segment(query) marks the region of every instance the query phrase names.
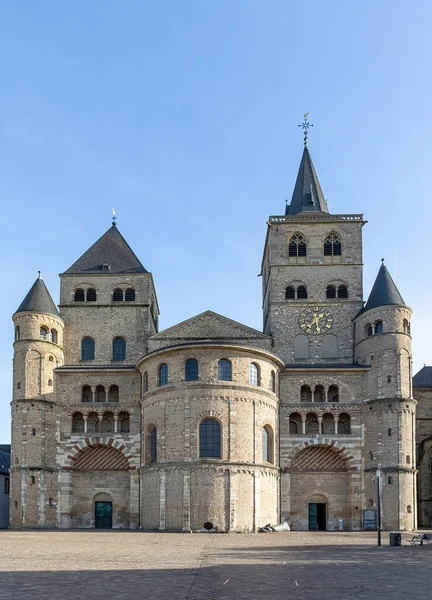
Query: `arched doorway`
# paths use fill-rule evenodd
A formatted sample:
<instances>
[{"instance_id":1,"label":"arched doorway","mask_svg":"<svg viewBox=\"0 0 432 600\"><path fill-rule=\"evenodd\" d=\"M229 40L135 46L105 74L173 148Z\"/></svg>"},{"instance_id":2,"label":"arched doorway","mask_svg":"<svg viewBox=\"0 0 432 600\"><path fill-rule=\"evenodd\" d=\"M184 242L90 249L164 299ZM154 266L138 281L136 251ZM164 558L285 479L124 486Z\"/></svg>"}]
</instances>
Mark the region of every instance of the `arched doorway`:
<instances>
[{"instance_id":1,"label":"arched doorway","mask_svg":"<svg viewBox=\"0 0 432 600\"><path fill-rule=\"evenodd\" d=\"M325 531L327 528L327 506L328 502L326 497L319 494L315 494L309 498L308 503L308 529L311 531Z\"/></svg>"},{"instance_id":2,"label":"arched doorway","mask_svg":"<svg viewBox=\"0 0 432 600\"><path fill-rule=\"evenodd\" d=\"M93 500L94 504L95 524L95 528L106 529L112 529L112 497L108 494L104 493L100 493L95 496Z\"/></svg>"}]
</instances>

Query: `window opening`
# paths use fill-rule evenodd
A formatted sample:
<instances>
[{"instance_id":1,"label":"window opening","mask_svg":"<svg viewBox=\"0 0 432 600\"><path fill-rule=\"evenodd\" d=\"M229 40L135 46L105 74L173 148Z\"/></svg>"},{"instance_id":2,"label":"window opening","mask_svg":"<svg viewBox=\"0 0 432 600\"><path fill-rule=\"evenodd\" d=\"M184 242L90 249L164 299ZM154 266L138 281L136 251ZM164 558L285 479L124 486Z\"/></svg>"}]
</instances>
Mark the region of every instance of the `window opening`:
<instances>
[{"instance_id":1,"label":"window opening","mask_svg":"<svg viewBox=\"0 0 432 600\"><path fill-rule=\"evenodd\" d=\"M312 402L312 394L311 389L309 386L305 385L301 387L300 397L301 395L301 402Z\"/></svg>"},{"instance_id":2,"label":"window opening","mask_svg":"<svg viewBox=\"0 0 432 600\"><path fill-rule=\"evenodd\" d=\"M351 420L349 415L345 413L343 413L339 416L338 425L338 433L340 434L344 434L346 435L351 433Z\"/></svg>"},{"instance_id":3,"label":"window opening","mask_svg":"<svg viewBox=\"0 0 432 600\"><path fill-rule=\"evenodd\" d=\"M16 326L15 331L15 341L21 340L20 339L20 326Z\"/></svg>"},{"instance_id":4,"label":"window opening","mask_svg":"<svg viewBox=\"0 0 432 600\"><path fill-rule=\"evenodd\" d=\"M221 458L221 428L219 422L214 419L206 418L200 423L199 430L200 441L199 444L199 454L201 458Z\"/></svg>"},{"instance_id":5,"label":"window opening","mask_svg":"<svg viewBox=\"0 0 432 600\"><path fill-rule=\"evenodd\" d=\"M82 402L92 402L93 400L93 396L91 387L88 385L86 385L82 387Z\"/></svg>"},{"instance_id":6,"label":"window opening","mask_svg":"<svg viewBox=\"0 0 432 600\"><path fill-rule=\"evenodd\" d=\"M106 395L105 388L103 385L99 385L96 387L95 400L97 403L104 402L106 401Z\"/></svg>"},{"instance_id":7,"label":"window opening","mask_svg":"<svg viewBox=\"0 0 432 600\"><path fill-rule=\"evenodd\" d=\"M262 458L263 462L273 463L272 456L272 431L269 425L265 425L262 430Z\"/></svg>"},{"instance_id":8,"label":"window opening","mask_svg":"<svg viewBox=\"0 0 432 600\"><path fill-rule=\"evenodd\" d=\"M116 385L112 385L109 387L108 394L108 402L115 402L115 403L119 402L119 387Z\"/></svg>"},{"instance_id":9,"label":"window opening","mask_svg":"<svg viewBox=\"0 0 432 600\"><path fill-rule=\"evenodd\" d=\"M307 290L306 286L302 285L297 287L297 299L307 299L308 297Z\"/></svg>"},{"instance_id":10,"label":"window opening","mask_svg":"<svg viewBox=\"0 0 432 600\"><path fill-rule=\"evenodd\" d=\"M157 462L157 430L156 426L153 426L150 432L150 460L153 464Z\"/></svg>"},{"instance_id":11,"label":"window opening","mask_svg":"<svg viewBox=\"0 0 432 600\"><path fill-rule=\"evenodd\" d=\"M113 433L114 431L114 416L112 412L105 412L102 419L101 424L101 432L104 433Z\"/></svg>"},{"instance_id":12,"label":"window opening","mask_svg":"<svg viewBox=\"0 0 432 600\"><path fill-rule=\"evenodd\" d=\"M84 433L84 421L83 414L79 412L73 414L72 421L72 433Z\"/></svg>"},{"instance_id":13,"label":"window opening","mask_svg":"<svg viewBox=\"0 0 432 600\"><path fill-rule=\"evenodd\" d=\"M377 321L375 324L374 330L375 334L383 333L383 322L381 321Z\"/></svg>"},{"instance_id":14,"label":"window opening","mask_svg":"<svg viewBox=\"0 0 432 600\"><path fill-rule=\"evenodd\" d=\"M295 299L295 288L292 286L287 286L285 293L285 298L288 299Z\"/></svg>"},{"instance_id":15,"label":"window opening","mask_svg":"<svg viewBox=\"0 0 432 600\"><path fill-rule=\"evenodd\" d=\"M318 384L315 388L314 393L314 402L324 402L325 400L325 391L323 386L319 385Z\"/></svg>"},{"instance_id":16,"label":"window opening","mask_svg":"<svg viewBox=\"0 0 432 600\"><path fill-rule=\"evenodd\" d=\"M259 368L257 364L253 363L252 362L249 366L249 383L250 385L259 386Z\"/></svg>"},{"instance_id":17,"label":"window opening","mask_svg":"<svg viewBox=\"0 0 432 600\"><path fill-rule=\"evenodd\" d=\"M93 339L88 337L87 337L82 340L81 345L81 359L84 360L94 360L95 354L95 343Z\"/></svg>"},{"instance_id":18,"label":"window opening","mask_svg":"<svg viewBox=\"0 0 432 600\"><path fill-rule=\"evenodd\" d=\"M306 243L304 237L296 233L291 239L289 243L289 257L306 257Z\"/></svg>"},{"instance_id":19,"label":"window opening","mask_svg":"<svg viewBox=\"0 0 432 600\"><path fill-rule=\"evenodd\" d=\"M85 300L85 294L83 289L79 288L75 290L74 297L74 301L79 302L84 302Z\"/></svg>"},{"instance_id":20,"label":"window opening","mask_svg":"<svg viewBox=\"0 0 432 600\"><path fill-rule=\"evenodd\" d=\"M123 290L119 288L115 288L113 292L113 296L112 298L114 302L123 301L124 297L123 294Z\"/></svg>"},{"instance_id":21,"label":"window opening","mask_svg":"<svg viewBox=\"0 0 432 600\"><path fill-rule=\"evenodd\" d=\"M347 286L343 285L340 285L338 288L338 298L341 299L347 299L348 297L348 290Z\"/></svg>"},{"instance_id":22,"label":"window opening","mask_svg":"<svg viewBox=\"0 0 432 600\"><path fill-rule=\"evenodd\" d=\"M168 383L168 366L165 362L159 367L159 386L167 385Z\"/></svg>"},{"instance_id":23,"label":"window opening","mask_svg":"<svg viewBox=\"0 0 432 600\"><path fill-rule=\"evenodd\" d=\"M199 360L192 358L186 360L185 365L185 381L198 381L198 361Z\"/></svg>"},{"instance_id":24,"label":"window opening","mask_svg":"<svg viewBox=\"0 0 432 600\"><path fill-rule=\"evenodd\" d=\"M328 397L328 402L339 402L339 391L337 386L333 385L331 385L328 390L327 399Z\"/></svg>"},{"instance_id":25,"label":"window opening","mask_svg":"<svg viewBox=\"0 0 432 600\"><path fill-rule=\"evenodd\" d=\"M92 302L96 301L97 298L96 291L94 288L89 288L88 290L87 288L86 299L87 301Z\"/></svg>"},{"instance_id":26,"label":"window opening","mask_svg":"<svg viewBox=\"0 0 432 600\"><path fill-rule=\"evenodd\" d=\"M221 359L218 363L218 380L225 381L232 381L232 366L230 361L226 359Z\"/></svg>"},{"instance_id":27,"label":"window opening","mask_svg":"<svg viewBox=\"0 0 432 600\"><path fill-rule=\"evenodd\" d=\"M336 290L335 286L331 285L328 285L326 289L326 297L327 299L331 299L336 298Z\"/></svg>"},{"instance_id":28,"label":"window opening","mask_svg":"<svg viewBox=\"0 0 432 600\"><path fill-rule=\"evenodd\" d=\"M125 301L135 301L135 290L132 288L128 288L125 292Z\"/></svg>"},{"instance_id":29,"label":"window opening","mask_svg":"<svg viewBox=\"0 0 432 600\"><path fill-rule=\"evenodd\" d=\"M44 340L48 339L48 329L45 327L41 327L40 330L40 338Z\"/></svg>"},{"instance_id":30,"label":"window opening","mask_svg":"<svg viewBox=\"0 0 432 600\"><path fill-rule=\"evenodd\" d=\"M341 256L341 241L339 237L335 233L331 233L324 241L324 256Z\"/></svg>"},{"instance_id":31,"label":"window opening","mask_svg":"<svg viewBox=\"0 0 432 600\"><path fill-rule=\"evenodd\" d=\"M125 433L129 433L130 431L130 417L128 413L126 412L122 412L118 414L118 419L120 426L120 432Z\"/></svg>"},{"instance_id":32,"label":"window opening","mask_svg":"<svg viewBox=\"0 0 432 600\"><path fill-rule=\"evenodd\" d=\"M148 391L148 373L146 370L143 375L143 391L144 393Z\"/></svg>"},{"instance_id":33,"label":"window opening","mask_svg":"<svg viewBox=\"0 0 432 600\"><path fill-rule=\"evenodd\" d=\"M274 371L271 371L271 390L274 394L276 391L276 376Z\"/></svg>"},{"instance_id":34,"label":"window opening","mask_svg":"<svg viewBox=\"0 0 432 600\"><path fill-rule=\"evenodd\" d=\"M123 338L119 337L118 337L113 340L112 347L113 354L112 355L112 359L116 361L125 360L126 358L126 342Z\"/></svg>"}]
</instances>

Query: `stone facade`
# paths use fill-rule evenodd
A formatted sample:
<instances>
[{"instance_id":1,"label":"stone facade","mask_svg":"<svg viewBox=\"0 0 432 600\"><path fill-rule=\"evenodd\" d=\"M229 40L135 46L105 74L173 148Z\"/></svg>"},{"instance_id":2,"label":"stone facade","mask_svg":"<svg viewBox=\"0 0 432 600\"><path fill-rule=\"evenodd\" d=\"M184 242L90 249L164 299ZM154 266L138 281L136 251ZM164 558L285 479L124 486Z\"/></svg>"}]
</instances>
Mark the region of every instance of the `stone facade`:
<instances>
[{"instance_id":1,"label":"stone facade","mask_svg":"<svg viewBox=\"0 0 432 600\"><path fill-rule=\"evenodd\" d=\"M211 526L220 531L256 531L264 524L286 519L294 529L362 529L364 509L377 510L376 481L380 475L383 528L409 530L416 527L415 401L412 394L410 311L383 264L365 306L362 279L362 215L329 215L306 148L288 215L269 217L262 266L263 296L263 333L209 311L158 333L158 303L152 276L141 264L114 225L61 277L59 313L41 282L36 282L15 315L14 392L12 405L11 526L16 527L102 527L189 531Z\"/></svg>"}]
</instances>

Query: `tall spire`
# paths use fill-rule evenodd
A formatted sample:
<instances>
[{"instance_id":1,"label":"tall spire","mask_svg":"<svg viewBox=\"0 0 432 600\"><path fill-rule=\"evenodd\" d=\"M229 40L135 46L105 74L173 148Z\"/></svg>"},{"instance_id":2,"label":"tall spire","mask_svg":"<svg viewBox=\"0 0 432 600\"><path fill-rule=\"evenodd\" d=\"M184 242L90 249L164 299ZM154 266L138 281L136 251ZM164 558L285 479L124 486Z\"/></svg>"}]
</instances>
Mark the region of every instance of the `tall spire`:
<instances>
[{"instance_id":1,"label":"tall spire","mask_svg":"<svg viewBox=\"0 0 432 600\"><path fill-rule=\"evenodd\" d=\"M382 259L382 263L366 304L361 312L363 312L380 306L393 305L401 305L406 306L406 305L389 272L384 263L384 259Z\"/></svg>"},{"instance_id":2,"label":"tall spire","mask_svg":"<svg viewBox=\"0 0 432 600\"><path fill-rule=\"evenodd\" d=\"M38 270L38 277L21 303L16 312L34 312L48 314L52 314L58 316L58 310L40 274Z\"/></svg>"},{"instance_id":3,"label":"tall spire","mask_svg":"<svg viewBox=\"0 0 432 600\"><path fill-rule=\"evenodd\" d=\"M292 215L304 212L321 212L330 213L327 206L307 145L307 137L305 134L305 145L294 189L291 202L286 208L285 215Z\"/></svg>"}]
</instances>

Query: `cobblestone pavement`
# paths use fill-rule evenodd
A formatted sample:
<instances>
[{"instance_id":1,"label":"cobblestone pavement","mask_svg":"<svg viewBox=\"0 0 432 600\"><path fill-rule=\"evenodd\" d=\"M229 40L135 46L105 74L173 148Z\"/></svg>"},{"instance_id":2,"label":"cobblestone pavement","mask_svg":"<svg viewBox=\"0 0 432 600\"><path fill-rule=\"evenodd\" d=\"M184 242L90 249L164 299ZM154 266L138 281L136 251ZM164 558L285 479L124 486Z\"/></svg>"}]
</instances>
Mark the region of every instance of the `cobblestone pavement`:
<instances>
[{"instance_id":1,"label":"cobblestone pavement","mask_svg":"<svg viewBox=\"0 0 432 600\"><path fill-rule=\"evenodd\" d=\"M241 600L246 599L343 600L360 599L407 600L430 597L431 591L432 546L412 547L407 544L408 533L403 535L403 547L393 548L388 547L388 533L383 534L383 548L376 547L376 533L289 532L276 534L169 534L157 533L76 531L48 532L0 531L0 600L73 600L77 599L98 600L142 599L151 600Z\"/></svg>"}]
</instances>

